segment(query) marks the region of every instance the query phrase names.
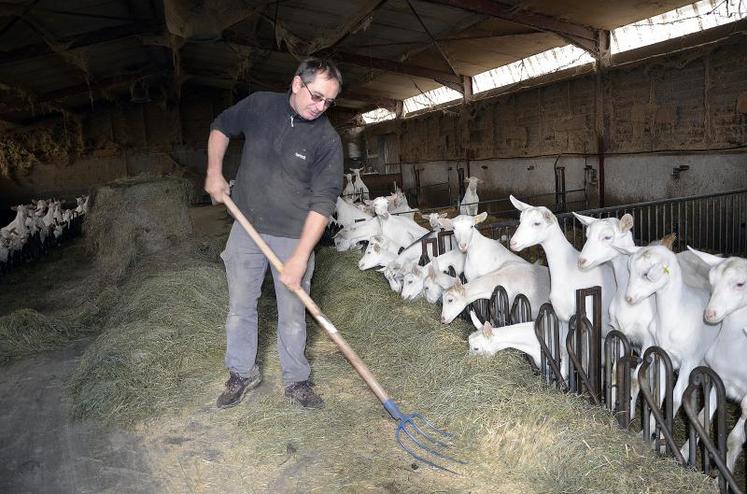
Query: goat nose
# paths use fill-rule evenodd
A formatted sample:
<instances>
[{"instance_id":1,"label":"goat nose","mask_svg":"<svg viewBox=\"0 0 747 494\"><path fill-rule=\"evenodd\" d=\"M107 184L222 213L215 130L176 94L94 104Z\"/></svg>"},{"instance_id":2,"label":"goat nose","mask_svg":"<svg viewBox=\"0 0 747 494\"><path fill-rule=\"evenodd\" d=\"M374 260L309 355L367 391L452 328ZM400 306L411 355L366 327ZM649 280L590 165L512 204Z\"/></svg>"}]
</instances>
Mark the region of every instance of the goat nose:
<instances>
[{"instance_id":1,"label":"goat nose","mask_svg":"<svg viewBox=\"0 0 747 494\"><path fill-rule=\"evenodd\" d=\"M628 295L626 295L625 299L627 303L632 304L634 300L632 296Z\"/></svg>"},{"instance_id":2,"label":"goat nose","mask_svg":"<svg viewBox=\"0 0 747 494\"><path fill-rule=\"evenodd\" d=\"M582 257L578 259L578 266L581 267L585 266L588 262L588 261L586 258Z\"/></svg>"},{"instance_id":3,"label":"goat nose","mask_svg":"<svg viewBox=\"0 0 747 494\"><path fill-rule=\"evenodd\" d=\"M441 323L446 324L447 322L445 317L443 315L441 318Z\"/></svg>"},{"instance_id":4,"label":"goat nose","mask_svg":"<svg viewBox=\"0 0 747 494\"><path fill-rule=\"evenodd\" d=\"M706 309L705 313L705 317L706 321L710 321L715 320L717 316L717 312L713 309Z\"/></svg>"},{"instance_id":5,"label":"goat nose","mask_svg":"<svg viewBox=\"0 0 747 494\"><path fill-rule=\"evenodd\" d=\"M516 250L516 244L512 239L509 244L509 245L512 250Z\"/></svg>"}]
</instances>

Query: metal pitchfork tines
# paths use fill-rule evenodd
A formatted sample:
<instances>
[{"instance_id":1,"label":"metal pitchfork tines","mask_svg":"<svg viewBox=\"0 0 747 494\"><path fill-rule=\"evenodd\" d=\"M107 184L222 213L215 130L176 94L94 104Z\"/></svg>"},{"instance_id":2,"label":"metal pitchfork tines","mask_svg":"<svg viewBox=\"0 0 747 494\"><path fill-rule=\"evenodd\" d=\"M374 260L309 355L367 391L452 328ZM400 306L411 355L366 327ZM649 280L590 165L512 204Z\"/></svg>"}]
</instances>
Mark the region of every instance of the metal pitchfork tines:
<instances>
[{"instance_id":1,"label":"metal pitchfork tines","mask_svg":"<svg viewBox=\"0 0 747 494\"><path fill-rule=\"evenodd\" d=\"M336 345L383 405L385 409L398 424L395 430L395 437L401 448L417 460L434 469L454 473L455 471L438 462L455 462L461 464L466 463L447 455L442 451L451 445L448 439L452 435L437 428L419 413L403 414L396 403L381 386L366 365L342 337L334 326L305 291L300 287L291 290L304 304L307 309ZM283 271L283 264L253 227L228 195L224 194L222 198L224 203L233 216L242 226L279 273Z\"/></svg>"}]
</instances>

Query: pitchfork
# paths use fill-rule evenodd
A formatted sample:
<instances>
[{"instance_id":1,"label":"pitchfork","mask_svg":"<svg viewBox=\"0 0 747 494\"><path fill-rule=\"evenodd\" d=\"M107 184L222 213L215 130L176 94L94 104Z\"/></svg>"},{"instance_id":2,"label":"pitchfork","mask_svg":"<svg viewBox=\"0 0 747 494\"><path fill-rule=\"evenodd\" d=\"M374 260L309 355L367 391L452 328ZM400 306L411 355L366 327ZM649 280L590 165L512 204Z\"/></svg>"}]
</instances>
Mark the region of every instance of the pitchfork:
<instances>
[{"instance_id":1,"label":"pitchfork","mask_svg":"<svg viewBox=\"0 0 747 494\"><path fill-rule=\"evenodd\" d=\"M437 461L454 462L465 465L465 462L447 455L442 451L451 445L449 441L451 434L439 429L419 413L406 414L401 412L397 404L380 385L366 365L342 337L329 319L324 315L316 304L302 288L289 289L297 296L339 349L381 402L385 409L398 424L395 429L395 437L401 448L417 460L434 469L455 473L454 471L442 465ZM283 271L283 264L261 237L227 194L223 194L223 202L234 217L242 226L279 273Z\"/></svg>"}]
</instances>

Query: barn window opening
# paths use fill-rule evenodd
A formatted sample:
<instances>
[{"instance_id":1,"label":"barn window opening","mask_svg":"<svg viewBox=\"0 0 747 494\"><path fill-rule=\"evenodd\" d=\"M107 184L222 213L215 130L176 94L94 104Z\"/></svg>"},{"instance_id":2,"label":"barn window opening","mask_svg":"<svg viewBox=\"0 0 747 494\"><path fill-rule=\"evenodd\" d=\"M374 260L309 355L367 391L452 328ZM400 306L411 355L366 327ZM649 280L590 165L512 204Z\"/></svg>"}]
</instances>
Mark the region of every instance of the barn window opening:
<instances>
[{"instance_id":1,"label":"barn window opening","mask_svg":"<svg viewBox=\"0 0 747 494\"><path fill-rule=\"evenodd\" d=\"M630 50L682 36L702 31L722 25L738 21L747 17L747 3L743 0L704 0L675 9L668 12L623 26L612 31L611 36L610 50L612 54Z\"/></svg>"},{"instance_id":2,"label":"barn window opening","mask_svg":"<svg viewBox=\"0 0 747 494\"><path fill-rule=\"evenodd\" d=\"M361 114L364 124L371 124L391 120L396 118L396 114L389 110L382 108L378 108Z\"/></svg>"},{"instance_id":3,"label":"barn window opening","mask_svg":"<svg viewBox=\"0 0 747 494\"><path fill-rule=\"evenodd\" d=\"M423 92L420 94L403 100L404 114L407 114L436 107L443 104L462 99L462 94L449 88L443 86L435 89Z\"/></svg>"}]
</instances>

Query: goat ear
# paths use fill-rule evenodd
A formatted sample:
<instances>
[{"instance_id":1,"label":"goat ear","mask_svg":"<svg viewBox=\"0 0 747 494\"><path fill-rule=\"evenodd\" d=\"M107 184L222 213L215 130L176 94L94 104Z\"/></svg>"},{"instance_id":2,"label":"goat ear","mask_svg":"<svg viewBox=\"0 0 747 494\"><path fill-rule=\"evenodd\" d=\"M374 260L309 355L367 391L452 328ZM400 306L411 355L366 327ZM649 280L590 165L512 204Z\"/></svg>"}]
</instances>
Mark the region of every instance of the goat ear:
<instances>
[{"instance_id":1,"label":"goat ear","mask_svg":"<svg viewBox=\"0 0 747 494\"><path fill-rule=\"evenodd\" d=\"M636 253L641 247L636 246L614 245L613 243L613 247L619 252L626 255L632 255Z\"/></svg>"},{"instance_id":2,"label":"goat ear","mask_svg":"<svg viewBox=\"0 0 747 494\"><path fill-rule=\"evenodd\" d=\"M387 269L387 267L382 267L378 269L375 270L378 272L382 272L382 273L386 271Z\"/></svg>"},{"instance_id":3,"label":"goat ear","mask_svg":"<svg viewBox=\"0 0 747 494\"><path fill-rule=\"evenodd\" d=\"M488 321L485 321L485 322L482 327L482 331L484 336L487 338L491 338L493 334L493 328Z\"/></svg>"},{"instance_id":4,"label":"goat ear","mask_svg":"<svg viewBox=\"0 0 747 494\"><path fill-rule=\"evenodd\" d=\"M673 245L676 239L677 238L676 233L670 233L662 238L660 241L660 245L664 246L670 250L673 250Z\"/></svg>"},{"instance_id":5,"label":"goat ear","mask_svg":"<svg viewBox=\"0 0 747 494\"><path fill-rule=\"evenodd\" d=\"M474 217L474 220L475 224L478 224L484 221L487 217L487 212L483 212Z\"/></svg>"},{"instance_id":6,"label":"goat ear","mask_svg":"<svg viewBox=\"0 0 747 494\"><path fill-rule=\"evenodd\" d=\"M585 226L588 226L596 220L596 218L579 214L580 213L573 212L574 217L581 223Z\"/></svg>"},{"instance_id":7,"label":"goat ear","mask_svg":"<svg viewBox=\"0 0 747 494\"><path fill-rule=\"evenodd\" d=\"M439 218L447 218L448 214L449 213L443 212L445 213L439 213Z\"/></svg>"},{"instance_id":8,"label":"goat ear","mask_svg":"<svg viewBox=\"0 0 747 494\"><path fill-rule=\"evenodd\" d=\"M556 219L556 218L552 212L548 209L543 207L542 210L542 214L545 220L551 223L557 220Z\"/></svg>"},{"instance_id":9,"label":"goat ear","mask_svg":"<svg viewBox=\"0 0 747 494\"><path fill-rule=\"evenodd\" d=\"M428 276L431 277L435 277L437 272L436 269L435 260L429 264L428 267Z\"/></svg>"},{"instance_id":10,"label":"goat ear","mask_svg":"<svg viewBox=\"0 0 747 494\"><path fill-rule=\"evenodd\" d=\"M634 220L632 214L626 213L618 222L618 226L622 232L626 232L632 229L634 224Z\"/></svg>"},{"instance_id":11,"label":"goat ear","mask_svg":"<svg viewBox=\"0 0 747 494\"><path fill-rule=\"evenodd\" d=\"M440 221L442 226L445 228L449 229L453 229L453 224L452 219L446 218L442 218Z\"/></svg>"},{"instance_id":12,"label":"goat ear","mask_svg":"<svg viewBox=\"0 0 747 494\"><path fill-rule=\"evenodd\" d=\"M520 211L523 211L527 209L532 207L532 206L526 203L522 202L517 199L512 195L509 196L511 202L516 209Z\"/></svg>"},{"instance_id":13,"label":"goat ear","mask_svg":"<svg viewBox=\"0 0 747 494\"><path fill-rule=\"evenodd\" d=\"M726 258L719 257L705 252L699 251L693 248L688 245L687 248L700 259L711 267L716 266L722 263Z\"/></svg>"},{"instance_id":14,"label":"goat ear","mask_svg":"<svg viewBox=\"0 0 747 494\"><path fill-rule=\"evenodd\" d=\"M474 310L470 310L470 319L472 323L477 330L481 330L483 328L483 324L481 323Z\"/></svg>"}]
</instances>

